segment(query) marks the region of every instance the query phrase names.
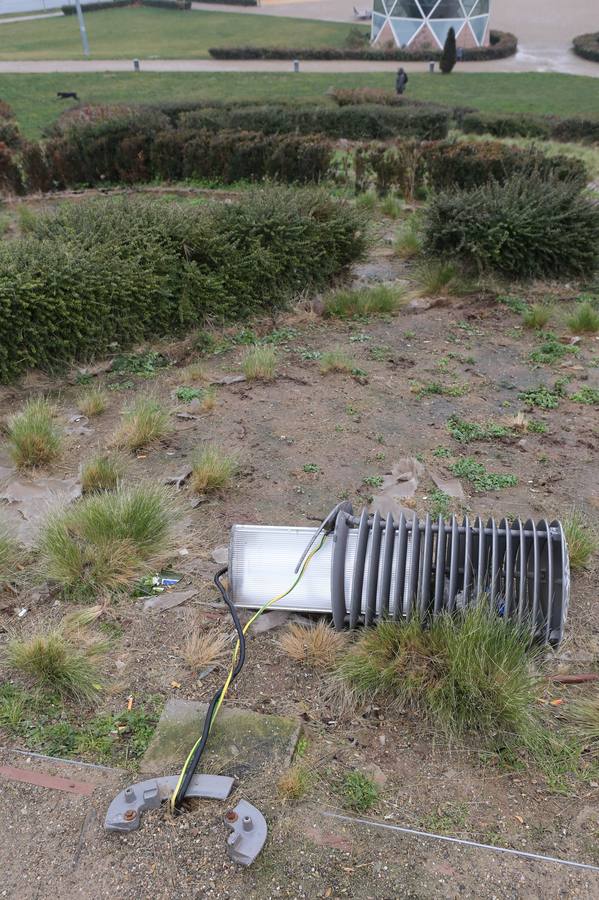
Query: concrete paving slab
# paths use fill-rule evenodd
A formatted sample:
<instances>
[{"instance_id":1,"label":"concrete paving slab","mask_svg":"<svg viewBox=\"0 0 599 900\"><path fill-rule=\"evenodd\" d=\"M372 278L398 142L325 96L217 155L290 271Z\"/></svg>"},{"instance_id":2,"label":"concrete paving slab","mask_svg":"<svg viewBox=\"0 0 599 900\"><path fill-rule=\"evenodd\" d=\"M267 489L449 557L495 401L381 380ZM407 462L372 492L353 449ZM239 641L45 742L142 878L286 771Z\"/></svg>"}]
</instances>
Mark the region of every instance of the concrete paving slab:
<instances>
[{"instance_id":1,"label":"concrete paving slab","mask_svg":"<svg viewBox=\"0 0 599 900\"><path fill-rule=\"evenodd\" d=\"M280 716L262 714L237 708L221 708L211 733L200 767L202 772L242 777L266 770L272 773L285 768L291 760L300 732L300 726L296 720ZM164 709L151 742L141 762L140 771L144 774L165 775L179 772L189 752L201 734L208 704L193 701L170 699Z\"/></svg>"}]
</instances>

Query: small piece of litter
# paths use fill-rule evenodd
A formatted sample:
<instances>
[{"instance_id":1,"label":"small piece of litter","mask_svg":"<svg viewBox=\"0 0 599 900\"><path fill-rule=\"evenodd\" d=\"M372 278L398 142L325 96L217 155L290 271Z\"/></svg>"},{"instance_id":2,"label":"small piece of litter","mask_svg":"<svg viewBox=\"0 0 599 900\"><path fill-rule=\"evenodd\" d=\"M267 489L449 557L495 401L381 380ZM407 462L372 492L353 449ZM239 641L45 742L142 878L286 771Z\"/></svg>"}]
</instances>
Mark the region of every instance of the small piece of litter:
<instances>
[{"instance_id":1,"label":"small piece of litter","mask_svg":"<svg viewBox=\"0 0 599 900\"><path fill-rule=\"evenodd\" d=\"M177 689L181 687L181 684L173 680L172 682L171 680L171 686L173 689Z\"/></svg>"},{"instance_id":2,"label":"small piece of litter","mask_svg":"<svg viewBox=\"0 0 599 900\"><path fill-rule=\"evenodd\" d=\"M17 616L18 618L22 618L27 614L28 610L27 608L23 607L18 611Z\"/></svg>"}]
</instances>

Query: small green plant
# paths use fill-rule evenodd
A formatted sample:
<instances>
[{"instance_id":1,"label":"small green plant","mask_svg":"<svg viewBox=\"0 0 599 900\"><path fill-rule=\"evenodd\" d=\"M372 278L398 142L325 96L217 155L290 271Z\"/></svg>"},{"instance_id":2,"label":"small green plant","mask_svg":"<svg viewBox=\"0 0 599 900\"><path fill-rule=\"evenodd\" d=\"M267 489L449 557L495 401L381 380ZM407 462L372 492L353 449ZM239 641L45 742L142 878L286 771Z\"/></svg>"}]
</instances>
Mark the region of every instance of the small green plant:
<instances>
[{"instance_id":1,"label":"small green plant","mask_svg":"<svg viewBox=\"0 0 599 900\"><path fill-rule=\"evenodd\" d=\"M400 622L380 621L375 628L364 630L339 663L338 676L359 702L395 702L400 709L414 708L444 733L453 737L475 732L492 742L508 741L508 747L531 741L538 732L536 705L538 681L531 671L530 637L526 629L496 615L484 601L459 614L438 616L424 624L418 616Z\"/></svg>"},{"instance_id":2,"label":"small green plant","mask_svg":"<svg viewBox=\"0 0 599 900\"><path fill-rule=\"evenodd\" d=\"M307 474L319 474L321 470L317 464L313 463L307 463L302 466L303 472Z\"/></svg>"},{"instance_id":3,"label":"small green plant","mask_svg":"<svg viewBox=\"0 0 599 900\"><path fill-rule=\"evenodd\" d=\"M522 321L525 327L532 329L541 329L545 327L551 319L552 313L551 307L546 304L534 304L533 306L525 308L522 312Z\"/></svg>"},{"instance_id":4,"label":"small green plant","mask_svg":"<svg viewBox=\"0 0 599 900\"><path fill-rule=\"evenodd\" d=\"M101 388L97 386L92 386L82 390L77 394L76 401L77 407L82 414L90 418L100 415L105 411L108 403L108 397L106 392Z\"/></svg>"},{"instance_id":5,"label":"small green plant","mask_svg":"<svg viewBox=\"0 0 599 900\"><path fill-rule=\"evenodd\" d=\"M206 445L192 456L192 471L190 481L191 489L196 493L208 493L223 490L228 486L236 471L238 466L236 458L215 445Z\"/></svg>"},{"instance_id":6,"label":"small green plant","mask_svg":"<svg viewBox=\"0 0 599 900\"><path fill-rule=\"evenodd\" d=\"M584 386L571 395L569 398L575 402L590 405L599 405L599 390L588 386Z\"/></svg>"},{"instance_id":7,"label":"small green plant","mask_svg":"<svg viewBox=\"0 0 599 900\"><path fill-rule=\"evenodd\" d=\"M450 466L451 472L458 477L464 478L472 484L475 491L482 492L494 491L513 486L518 485L518 480L517 476L510 474L505 475L487 472L485 466L470 457L465 457L460 459Z\"/></svg>"},{"instance_id":8,"label":"small green plant","mask_svg":"<svg viewBox=\"0 0 599 900\"><path fill-rule=\"evenodd\" d=\"M599 548L599 538L595 530L578 509L573 509L563 521L563 527L568 548L571 570L575 572L585 569Z\"/></svg>"},{"instance_id":9,"label":"small green plant","mask_svg":"<svg viewBox=\"0 0 599 900\"><path fill-rule=\"evenodd\" d=\"M468 392L469 386L465 384L444 385L439 382L430 382L430 383L415 387L415 391L420 398L431 396L440 396L459 397L464 395Z\"/></svg>"},{"instance_id":10,"label":"small green plant","mask_svg":"<svg viewBox=\"0 0 599 900\"><path fill-rule=\"evenodd\" d=\"M323 299L323 313L325 317L346 319L351 318L390 314L394 313L405 298L406 290L400 286L382 284L372 287L365 287L348 290L338 290L327 295Z\"/></svg>"},{"instance_id":11,"label":"small green plant","mask_svg":"<svg viewBox=\"0 0 599 900\"><path fill-rule=\"evenodd\" d=\"M11 457L18 468L30 468L47 465L56 460L62 451L62 435L55 421L56 410L46 398L30 399L21 411L8 420L7 433Z\"/></svg>"},{"instance_id":12,"label":"small green plant","mask_svg":"<svg viewBox=\"0 0 599 900\"><path fill-rule=\"evenodd\" d=\"M432 455L438 458L446 458L451 456L451 451L447 448L443 446L439 446L432 451Z\"/></svg>"},{"instance_id":13,"label":"small green plant","mask_svg":"<svg viewBox=\"0 0 599 900\"><path fill-rule=\"evenodd\" d=\"M188 403L196 399L198 399L203 395L203 390L187 386L182 386L177 389L175 394L177 399L183 402Z\"/></svg>"},{"instance_id":14,"label":"small green plant","mask_svg":"<svg viewBox=\"0 0 599 900\"><path fill-rule=\"evenodd\" d=\"M123 421L114 438L115 446L134 451L147 447L164 437L170 431L170 426L168 412L157 399L147 396L138 398L123 410Z\"/></svg>"},{"instance_id":15,"label":"small green plant","mask_svg":"<svg viewBox=\"0 0 599 900\"><path fill-rule=\"evenodd\" d=\"M450 434L455 440L461 443L468 443L476 441L490 441L507 437L513 437L514 433L511 429L503 425L491 422L483 424L465 421L456 415L452 415L447 422L447 427Z\"/></svg>"},{"instance_id":16,"label":"small green plant","mask_svg":"<svg viewBox=\"0 0 599 900\"><path fill-rule=\"evenodd\" d=\"M358 207L366 212L372 212L376 209L378 201L377 194L373 191L366 191L361 193L360 193L356 199L356 204Z\"/></svg>"},{"instance_id":17,"label":"small green plant","mask_svg":"<svg viewBox=\"0 0 599 900\"><path fill-rule=\"evenodd\" d=\"M367 476L363 478L363 485L370 487L379 488L383 485L384 481L383 476Z\"/></svg>"},{"instance_id":18,"label":"small green plant","mask_svg":"<svg viewBox=\"0 0 599 900\"><path fill-rule=\"evenodd\" d=\"M440 517L447 517L451 511L451 497L446 493L440 490L436 489L431 492L429 499L429 512L431 516L436 519Z\"/></svg>"},{"instance_id":19,"label":"small green plant","mask_svg":"<svg viewBox=\"0 0 599 900\"><path fill-rule=\"evenodd\" d=\"M133 353L123 354L115 358L111 367L111 372L119 374L131 374L140 375L146 377L153 377L159 369L170 366L169 360L162 354L156 351L150 351L140 353Z\"/></svg>"},{"instance_id":20,"label":"small green plant","mask_svg":"<svg viewBox=\"0 0 599 900\"><path fill-rule=\"evenodd\" d=\"M548 332L543 335L543 342L537 349L530 354L530 361L538 365L553 365L563 358L569 353L576 354L579 352L577 347L565 345L559 341L555 334Z\"/></svg>"},{"instance_id":21,"label":"small green plant","mask_svg":"<svg viewBox=\"0 0 599 900\"><path fill-rule=\"evenodd\" d=\"M30 636L14 637L9 640L6 650L6 665L30 679L36 687L59 694L62 698L83 702L90 702L95 698L100 688L100 675L97 663L108 647L102 642L89 640L79 645L59 628L36 633Z\"/></svg>"},{"instance_id":22,"label":"small green plant","mask_svg":"<svg viewBox=\"0 0 599 900\"><path fill-rule=\"evenodd\" d=\"M245 376L248 381L252 381L256 380L268 382L274 380L276 374L277 360L278 359L276 351L272 346L255 345L248 350L243 360L243 371Z\"/></svg>"},{"instance_id":23,"label":"small green plant","mask_svg":"<svg viewBox=\"0 0 599 900\"><path fill-rule=\"evenodd\" d=\"M101 597L126 589L149 563L170 549L172 530L177 511L166 488L149 484L139 484L132 488L88 495L77 503L51 514L42 530L40 538L41 565L46 576L60 585L69 596L82 598Z\"/></svg>"},{"instance_id":24,"label":"small green plant","mask_svg":"<svg viewBox=\"0 0 599 900\"><path fill-rule=\"evenodd\" d=\"M519 399L525 402L529 408L553 409L558 407L562 393L541 384L538 388L523 391L518 394Z\"/></svg>"},{"instance_id":25,"label":"small green plant","mask_svg":"<svg viewBox=\"0 0 599 900\"><path fill-rule=\"evenodd\" d=\"M351 373L354 368L354 362L342 349L334 349L323 353L320 363L320 370L321 374L325 375L333 373Z\"/></svg>"},{"instance_id":26,"label":"small green plant","mask_svg":"<svg viewBox=\"0 0 599 900\"><path fill-rule=\"evenodd\" d=\"M18 688L11 684L6 683L0 686L0 726L12 732L19 733L26 716L27 712L30 712L30 706L26 692Z\"/></svg>"},{"instance_id":27,"label":"small green plant","mask_svg":"<svg viewBox=\"0 0 599 900\"><path fill-rule=\"evenodd\" d=\"M567 319L567 325L574 334L591 334L599 331L599 314L590 302L586 301L579 305L575 313Z\"/></svg>"},{"instance_id":28,"label":"small green plant","mask_svg":"<svg viewBox=\"0 0 599 900\"><path fill-rule=\"evenodd\" d=\"M379 789L372 778L358 771L354 771L347 774L344 778L341 785L341 791L343 799L343 803L345 807L358 813L364 813L371 809L378 801L380 794Z\"/></svg>"},{"instance_id":29,"label":"small green plant","mask_svg":"<svg viewBox=\"0 0 599 900\"><path fill-rule=\"evenodd\" d=\"M527 431L531 433L543 434L547 432L547 425L543 422L539 420L534 420L530 419L532 420L528 420L526 427Z\"/></svg>"},{"instance_id":30,"label":"small green plant","mask_svg":"<svg viewBox=\"0 0 599 900\"><path fill-rule=\"evenodd\" d=\"M522 298L509 295L498 296L496 301L506 306L514 312L524 315L529 309L528 305Z\"/></svg>"},{"instance_id":31,"label":"small green plant","mask_svg":"<svg viewBox=\"0 0 599 900\"><path fill-rule=\"evenodd\" d=\"M98 492L116 490L124 474L125 468L124 461L118 456L114 454L101 454L90 459L82 465L81 474L81 483L83 494Z\"/></svg>"}]
</instances>

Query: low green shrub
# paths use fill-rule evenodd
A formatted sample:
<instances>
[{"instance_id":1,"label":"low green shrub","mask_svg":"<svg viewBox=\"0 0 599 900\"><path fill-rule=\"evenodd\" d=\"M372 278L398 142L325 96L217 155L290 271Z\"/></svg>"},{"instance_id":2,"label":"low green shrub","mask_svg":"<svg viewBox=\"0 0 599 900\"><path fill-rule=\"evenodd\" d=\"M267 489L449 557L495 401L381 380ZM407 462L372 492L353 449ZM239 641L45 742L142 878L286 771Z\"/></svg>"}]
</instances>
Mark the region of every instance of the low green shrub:
<instances>
[{"instance_id":1,"label":"low green shrub","mask_svg":"<svg viewBox=\"0 0 599 900\"><path fill-rule=\"evenodd\" d=\"M432 140L446 137L448 129L449 115L448 110L413 106L370 105L366 104L338 107L312 104L308 106L271 105L198 110L181 115L181 125L185 128L217 130L242 130L260 131L266 134L296 133L309 134L324 134L330 137L355 140L370 139L385 139L401 136Z\"/></svg>"},{"instance_id":2,"label":"low green shrub","mask_svg":"<svg viewBox=\"0 0 599 900\"><path fill-rule=\"evenodd\" d=\"M193 206L135 198L113 198L68 205L33 222L28 237L0 244L0 380L8 379L31 367L54 368L58 365L108 352L115 341L123 348L160 335L175 334L210 321L240 320L253 313L284 308L298 293L324 289L364 252L367 241L362 214L350 204L315 189L296 190L268 188L246 193L237 203Z\"/></svg>"},{"instance_id":3,"label":"low green shrub","mask_svg":"<svg viewBox=\"0 0 599 900\"><path fill-rule=\"evenodd\" d=\"M573 49L575 53L581 57L594 62L599 62L599 32L589 33L577 36L573 40Z\"/></svg>"},{"instance_id":4,"label":"low green shrub","mask_svg":"<svg viewBox=\"0 0 599 900\"><path fill-rule=\"evenodd\" d=\"M133 0L99 0L99 2L85 3L85 13L90 12L108 9L125 7L133 5ZM75 15L77 11L75 3L62 5L61 10L64 15Z\"/></svg>"},{"instance_id":5,"label":"low green shrub","mask_svg":"<svg viewBox=\"0 0 599 900\"><path fill-rule=\"evenodd\" d=\"M0 142L0 193L11 195L14 194L22 194L24 190L22 178L15 152L6 144L6 143Z\"/></svg>"},{"instance_id":6,"label":"low green shrub","mask_svg":"<svg viewBox=\"0 0 599 900\"><path fill-rule=\"evenodd\" d=\"M406 199L410 200L428 190L441 191L453 188L474 188L491 181L504 182L518 173L535 174L542 178L552 178L576 183L581 187L588 182L588 174L584 163L578 159L561 155L550 157L537 149L523 149L498 142L435 141L431 142L399 141L395 143L369 143L357 147L354 153L356 190L365 190L373 184L382 196L392 189L398 190Z\"/></svg>"},{"instance_id":7,"label":"low green shrub","mask_svg":"<svg viewBox=\"0 0 599 900\"><path fill-rule=\"evenodd\" d=\"M472 190L446 192L434 197L425 214L423 231L424 249L430 255L457 259L480 271L493 271L519 278L579 276L592 273L597 265L599 238L599 207L580 192L578 184L543 179L538 175L518 175L502 183L494 181Z\"/></svg>"},{"instance_id":8,"label":"low green shrub","mask_svg":"<svg viewBox=\"0 0 599 900\"><path fill-rule=\"evenodd\" d=\"M486 113L478 111L466 113L460 120L460 129L466 133L489 134L497 138L514 137L529 137L545 139L550 138L550 127L548 121L541 117L528 114Z\"/></svg>"}]
</instances>

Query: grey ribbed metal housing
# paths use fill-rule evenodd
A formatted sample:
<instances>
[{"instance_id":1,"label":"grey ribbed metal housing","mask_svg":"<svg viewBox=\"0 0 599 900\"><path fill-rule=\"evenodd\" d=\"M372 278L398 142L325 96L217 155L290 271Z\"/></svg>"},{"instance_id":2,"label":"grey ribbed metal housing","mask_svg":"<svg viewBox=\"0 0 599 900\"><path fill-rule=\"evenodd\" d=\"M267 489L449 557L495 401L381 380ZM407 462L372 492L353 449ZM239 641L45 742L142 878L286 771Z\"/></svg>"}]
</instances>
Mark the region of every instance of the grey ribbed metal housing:
<instances>
[{"instance_id":1,"label":"grey ribbed metal housing","mask_svg":"<svg viewBox=\"0 0 599 900\"><path fill-rule=\"evenodd\" d=\"M335 626L340 629L348 622L353 629L361 620L368 625L377 617L396 619L416 614L423 619L442 612L464 608L482 598L499 615L528 625L535 640L557 645L561 640L569 602L569 562L565 537L560 523L543 520L538 523L489 519L486 525L480 518L458 522L457 518L419 521L417 515L409 522L402 514L397 522L389 514L385 519L377 513L370 517L365 509L359 518L341 510L336 518L331 569L331 602ZM357 529L350 565L352 572L348 585L347 569L348 538Z\"/></svg>"},{"instance_id":2,"label":"grey ribbed metal housing","mask_svg":"<svg viewBox=\"0 0 599 900\"><path fill-rule=\"evenodd\" d=\"M274 597L283 596L276 604L277 609L332 614L336 629L372 623L377 618L401 619L416 615L425 620L434 615L459 610L479 601L487 603L498 615L523 623L535 640L554 645L561 641L568 608L570 580L568 550L560 522L513 521L440 519L384 516L364 510L355 517L349 503L342 503L327 516L320 529L282 526L234 525L229 550L229 578L231 597L238 606L257 609ZM293 591L288 591L296 577L298 559L323 531L327 538Z\"/></svg>"}]
</instances>

